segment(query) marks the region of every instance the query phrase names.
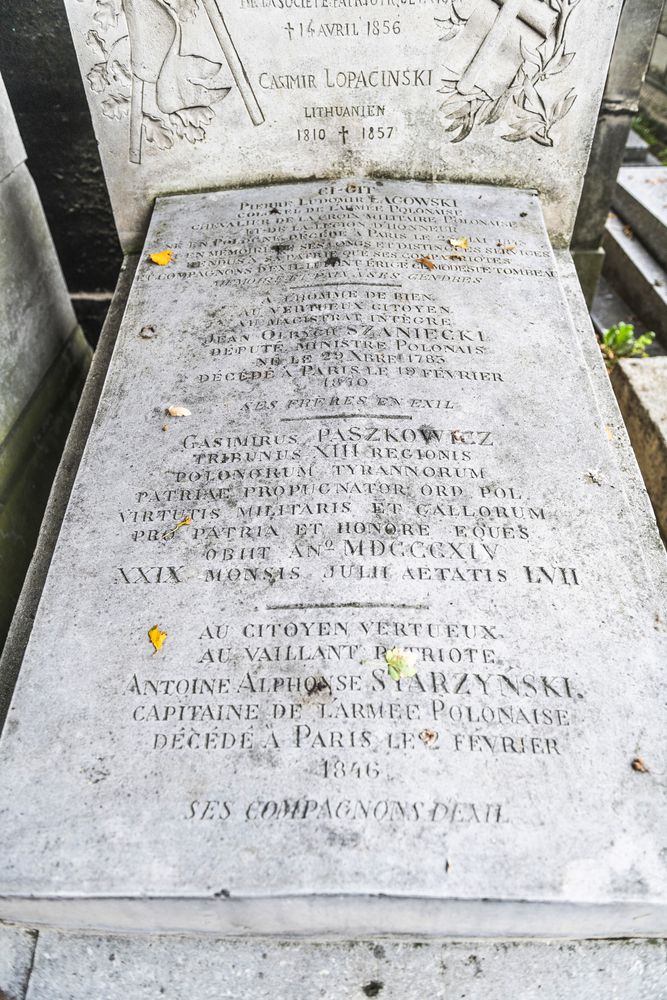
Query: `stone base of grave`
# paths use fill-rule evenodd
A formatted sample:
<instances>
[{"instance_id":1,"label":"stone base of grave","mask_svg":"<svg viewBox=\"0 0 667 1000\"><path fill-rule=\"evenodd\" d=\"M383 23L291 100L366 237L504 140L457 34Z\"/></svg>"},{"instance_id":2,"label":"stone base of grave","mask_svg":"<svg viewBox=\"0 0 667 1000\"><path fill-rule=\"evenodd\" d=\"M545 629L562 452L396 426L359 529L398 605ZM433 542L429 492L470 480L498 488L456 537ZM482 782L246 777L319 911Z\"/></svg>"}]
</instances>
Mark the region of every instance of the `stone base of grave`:
<instances>
[{"instance_id":1,"label":"stone base of grave","mask_svg":"<svg viewBox=\"0 0 667 1000\"><path fill-rule=\"evenodd\" d=\"M376 997L382 1000L411 1000L464 997L468 1000L499 1000L520 995L521 1000L596 1000L601 997L617 997L626 1000L660 1000L667 995L667 947L665 942L632 940L617 941L429 940L375 938L350 941L234 940L209 937L70 935L53 931L29 932L9 927L0 931L0 995L11 1000L148 1000L158 997L186 997L190 1000L216 1000L226 996L241 1000L352 1000Z\"/></svg>"},{"instance_id":2,"label":"stone base of grave","mask_svg":"<svg viewBox=\"0 0 667 1000\"><path fill-rule=\"evenodd\" d=\"M621 361L614 371L612 382L648 492L651 497L662 536L667 537L667 355L652 358Z\"/></svg>"}]
</instances>

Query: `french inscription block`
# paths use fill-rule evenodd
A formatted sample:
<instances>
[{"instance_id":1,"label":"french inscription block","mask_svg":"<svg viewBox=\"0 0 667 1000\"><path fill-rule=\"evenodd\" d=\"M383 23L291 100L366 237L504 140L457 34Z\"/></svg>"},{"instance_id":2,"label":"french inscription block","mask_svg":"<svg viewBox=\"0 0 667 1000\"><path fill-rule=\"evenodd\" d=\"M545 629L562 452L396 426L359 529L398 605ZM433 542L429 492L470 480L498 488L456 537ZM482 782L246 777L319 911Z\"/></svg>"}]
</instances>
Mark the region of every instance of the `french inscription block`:
<instances>
[{"instance_id":1,"label":"french inscription block","mask_svg":"<svg viewBox=\"0 0 667 1000\"><path fill-rule=\"evenodd\" d=\"M2 743L0 762L0 916L66 924L245 931L636 935L665 931L665 827L664 620L633 535L634 524L565 304L536 196L508 189L396 182L342 181L177 197L158 202L93 429L68 509ZM148 253L173 249L172 263L159 267Z\"/></svg>"},{"instance_id":2,"label":"french inscription block","mask_svg":"<svg viewBox=\"0 0 667 1000\"><path fill-rule=\"evenodd\" d=\"M368 175L467 181L536 188L541 192L549 232L556 241L569 244L622 0L223 0L65 0L123 248L140 250L155 195L362 172Z\"/></svg>"}]
</instances>

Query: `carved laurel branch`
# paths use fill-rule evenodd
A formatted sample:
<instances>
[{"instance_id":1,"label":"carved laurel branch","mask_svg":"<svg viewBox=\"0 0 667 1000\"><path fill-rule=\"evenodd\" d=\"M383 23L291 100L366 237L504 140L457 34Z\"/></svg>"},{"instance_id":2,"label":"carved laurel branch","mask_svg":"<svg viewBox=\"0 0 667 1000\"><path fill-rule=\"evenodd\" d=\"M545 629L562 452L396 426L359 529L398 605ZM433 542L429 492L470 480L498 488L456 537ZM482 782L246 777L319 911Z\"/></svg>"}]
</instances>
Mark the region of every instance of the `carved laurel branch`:
<instances>
[{"instance_id":1,"label":"carved laurel branch","mask_svg":"<svg viewBox=\"0 0 667 1000\"><path fill-rule=\"evenodd\" d=\"M101 110L106 117L118 120L128 117L130 109L132 76L129 39L121 0L95 0L92 18L97 27L89 29L85 41L97 60L86 76L91 90L100 96ZM185 139L193 144L206 139L206 126L214 119L215 113L211 107L184 108L167 116L155 110L143 114L143 136L151 148L165 150L172 148L176 138ZM182 22L193 20L199 8L199 0L162 0Z\"/></svg>"},{"instance_id":2,"label":"carved laurel branch","mask_svg":"<svg viewBox=\"0 0 667 1000\"><path fill-rule=\"evenodd\" d=\"M452 143L463 141L478 125L491 125L504 118L512 131L500 136L507 141L516 142L529 139L543 146L553 147L552 128L568 114L577 99L573 87L548 105L545 93L547 81L566 70L574 58L574 53L566 50L566 29L570 16L581 0L550 0L550 7L558 14L554 31L532 51L520 41L522 62L512 82L498 98L494 99L480 87L475 87L471 94L461 95L457 92L458 76L443 77L443 85L439 92L447 96L441 108L450 124L445 130L453 134ZM452 0L450 17L435 20L445 29L440 41L447 41L455 37L468 20L456 8L456 0Z\"/></svg>"}]
</instances>

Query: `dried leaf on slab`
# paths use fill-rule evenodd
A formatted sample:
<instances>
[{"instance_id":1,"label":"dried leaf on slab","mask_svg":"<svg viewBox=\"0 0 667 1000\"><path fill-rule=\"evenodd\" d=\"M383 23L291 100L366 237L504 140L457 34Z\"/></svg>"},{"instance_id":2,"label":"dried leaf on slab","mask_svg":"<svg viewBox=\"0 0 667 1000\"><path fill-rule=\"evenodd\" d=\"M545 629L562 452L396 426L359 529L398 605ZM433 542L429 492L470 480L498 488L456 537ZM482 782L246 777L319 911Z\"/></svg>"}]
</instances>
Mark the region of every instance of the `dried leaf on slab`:
<instances>
[{"instance_id":1,"label":"dried leaf on slab","mask_svg":"<svg viewBox=\"0 0 667 1000\"><path fill-rule=\"evenodd\" d=\"M187 408L183 406L175 406L171 405L173 406L168 407L166 411L169 416L179 418L191 416L191 411Z\"/></svg>"},{"instance_id":2,"label":"dried leaf on slab","mask_svg":"<svg viewBox=\"0 0 667 1000\"><path fill-rule=\"evenodd\" d=\"M438 739L438 733L431 729L425 729L419 733L419 739L423 742L425 746L434 746Z\"/></svg>"},{"instance_id":3,"label":"dried leaf on slab","mask_svg":"<svg viewBox=\"0 0 667 1000\"><path fill-rule=\"evenodd\" d=\"M517 246L516 244L503 244L499 241L497 245L502 253L512 253L516 252Z\"/></svg>"},{"instance_id":4,"label":"dried leaf on slab","mask_svg":"<svg viewBox=\"0 0 667 1000\"><path fill-rule=\"evenodd\" d=\"M447 259L460 261L464 259L464 257L460 254L456 253L452 253L452 254L447 255Z\"/></svg>"},{"instance_id":5,"label":"dried leaf on slab","mask_svg":"<svg viewBox=\"0 0 667 1000\"><path fill-rule=\"evenodd\" d=\"M167 637L167 633L160 630L160 628L155 624L148 632L149 639L154 648L153 656L154 656L162 647Z\"/></svg>"},{"instance_id":6,"label":"dried leaf on slab","mask_svg":"<svg viewBox=\"0 0 667 1000\"><path fill-rule=\"evenodd\" d=\"M193 523L193 517L187 516L178 523L166 531L162 535L163 540L168 540L172 538L178 530Z\"/></svg>"},{"instance_id":7,"label":"dried leaf on slab","mask_svg":"<svg viewBox=\"0 0 667 1000\"><path fill-rule=\"evenodd\" d=\"M455 238L449 238L448 241L451 246L458 249L467 250L469 247L469 237L457 237Z\"/></svg>"},{"instance_id":8,"label":"dried leaf on slab","mask_svg":"<svg viewBox=\"0 0 667 1000\"><path fill-rule=\"evenodd\" d=\"M426 268L430 270L437 269L435 264L430 256L423 256L419 258L416 258L416 262Z\"/></svg>"},{"instance_id":9,"label":"dried leaf on slab","mask_svg":"<svg viewBox=\"0 0 667 1000\"><path fill-rule=\"evenodd\" d=\"M174 251L170 249L165 249L165 250L152 253L149 256L151 261L155 264L163 267L168 265L173 260Z\"/></svg>"},{"instance_id":10,"label":"dried leaf on slab","mask_svg":"<svg viewBox=\"0 0 667 1000\"><path fill-rule=\"evenodd\" d=\"M642 759L637 757L632 760L631 765L633 770L639 773L649 773L649 770Z\"/></svg>"}]
</instances>

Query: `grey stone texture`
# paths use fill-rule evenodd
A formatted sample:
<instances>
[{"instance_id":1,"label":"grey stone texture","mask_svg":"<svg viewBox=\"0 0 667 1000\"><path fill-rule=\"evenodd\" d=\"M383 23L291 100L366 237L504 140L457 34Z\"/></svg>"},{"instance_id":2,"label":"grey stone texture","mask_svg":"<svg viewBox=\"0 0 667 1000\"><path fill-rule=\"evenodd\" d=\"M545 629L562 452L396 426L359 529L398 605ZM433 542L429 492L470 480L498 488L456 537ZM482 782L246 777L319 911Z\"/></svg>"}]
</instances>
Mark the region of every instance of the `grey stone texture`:
<instances>
[{"instance_id":1,"label":"grey stone texture","mask_svg":"<svg viewBox=\"0 0 667 1000\"><path fill-rule=\"evenodd\" d=\"M632 309L640 315L645 324L659 336L663 344L667 346L667 273L634 234L633 229L617 216L613 215L608 220L604 237L605 261L605 275Z\"/></svg>"},{"instance_id":2,"label":"grey stone texture","mask_svg":"<svg viewBox=\"0 0 667 1000\"><path fill-rule=\"evenodd\" d=\"M645 84L642 89L641 100L642 112L648 114L663 132L667 129L667 27L665 11L663 11L658 30L654 40Z\"/></svg>"},{"instance_id":3,"label":"grey stone texture","mask_svg":"<svg viewBox=\"0 0 667 1000\"><path fill-rule=\"evenodd\" d=\"M623 163L636 165L645 163L648 155L649 144L631 127L626 143L623 158Z\"/></svg>"},{"instance_id":4,"label":"grey stone texture","mask_svg":"<svg viewBox=\"0 0 667 1000\"><path fill-rule=\"evenodd\" d=\"M0 122L2 126L0 130L0 182L4 180L15 168L25 160L25 150L13 116L6 89L2 78L0 78Z\"/></svg>"},{"instance_id":5,"label":"grey stone texture","mask_svg":"<svg viewBox=\"0 0 667 1000\"><path fill-rule=\"evenodd\" d=\"M589 373L590 333L583 353L579 343L580 306L565 298L534 195L503 189L357 180L164 199L157 205L146 251L173 248L175 261L163 269L143 256L35 623L2 742L0 812L8 864L2 873L1 916L79 926L234 932L622 935L665 932L660 775L666 747L656 692L664 650L645 510L625 489L613 415ZM391 680L384 654L396 644L415 649L418 679ZM146 632L156 624L169 635L155 654ZM460 662L467 657L484 680L478 691ZM38 749L47 743L57 764L46 770ZM173 405L189 408L189 417L166 416ZM613 531L601 537L600 504ZM72 601L66 612L58 598L66 585ZM558 378L543 357L559 355ZM624 706L630 690L636 710L629 720ZM642 691L633 685L641 657ZM434 268L417 260L429 250Z\"/></svg>"},{"instance_id":6,"label":"grey stone texture","mask_svg":"<svg viewBox=\"0 0 667 1000\"><path fill-rule=\"evenodd\" d=\"M41 525L36 525L34 550L0 658L0 730L4 722L11 697L24 655L70 494L97 407L137 262L136 258L128 257L124 263L110 308L79 399L69 433L65 431L63 448L54 473L52 487L48 496Z\"/></svg>"},{"instance_id":7,"label":"grey stone texture","mask_svg":"<svg viewBox=\"0 0 667 1000\"><path fill-rule=\"evenodd\" d=\"M620 362L615 369L612 382L648 492L654 507L657 521L663 535L667 538L667 356L644 359L627 359Z\"/></svg>"},{"instance_id":8,"label":"grey stone texture","mask_svg":"<svg viewBox=\"0 0 667 1000\"><path fill-rule=\"evenodd\" d=\"M0 924L0 999L5 1000L26 1000L26 991L32 966L37 934L33 932L20 928Z\"/></svg>"},{"instance_id":9,"label":"grey stone texture","mask_svg":"<svg viewBox=\"0 0 667 1000\"><path fill-rule=\"evenodd\" d=\"M76 331L77 323L67 292L58 260L34 184L25 166L20 166L0 184L0 283L3 291L0 302L0 439L4 440L37 390L45 375Z\"/></svg>"},{"instance_id":10,"label":"grey stone texture","mask_svg":"<svg viewBox=\"0 0 667 1000\"><path fill-rule=\"evenodd\" d=\"M123 249L139 251L155 196L183 191L355 174L478 182L539 189L551 238L560 245L569 244L622 2L610 0L600 5L553 0L526 13L517 3L500 8L491 0L482 0L458 15L427 4L382 7L367 15L355 8L312 6L306 16L277 6L261 6L258 0L236 0L221 7L219 0L173 3L96 4L95 0L67 0L66 4ZM195 90L188 76L193 58L201 74Z\"/></svg>"},{"instance_id":11,"label":"grey stone texture","mask_svg":"<svg viewBox=\"0 0 667 1000\"><path fill-rule=\"evenodd\" d=\"M606 222L614 190L614 179L627 153L627 142L632 122L638 111L640 90L646 70L657 25L662 9L663 0L627 0L623 7L608 72L598 119L572 237L573 255L586 300L591 306L603 263L603 255L600 251Z\"/></svg>"},{"instance_id":12,"label":"grey stone texture","mask_svg":"<svg viewBox=\"0 0 667 1000\"><path fill-rule=\"evenodd\" d=\"M359 940L354 942L278 942L264 938L250 942L200 938L69 936L42 932L27 1000L153 1000L157 997L214 1000L226 997L242 1000L342 1000L429 998L436 1000L601 1000L664 1000L667 996L667 959L664 942L524 942Z\"/></svg>"},{"instance_id":13,"label":"grey stone texture","mask_svg":"<svg viewBox=\"0 0 667 1000\"><path fill-rule=\"evenodd\" d=\"M24 161L25 155L4 87L0 93L0 255L0 544L0 646L4 640L24 575L33 550L46 500L91 354L77 323L37 192Z\"/></svg>"},{"instance_id":14,"label":"grey stone texture","mask_svg":"<svg viewBox=\"0 0 667 1000\"><path fill-rule=\"evenodd\" d=\"M663 268L667 267L667 167L658 166L645 168L640 170L632 167L623 168L619 173L613 201L614 209L623 220L631 225L634 237L639 239L652 254Z\"/></svg>"}]
</instances>

